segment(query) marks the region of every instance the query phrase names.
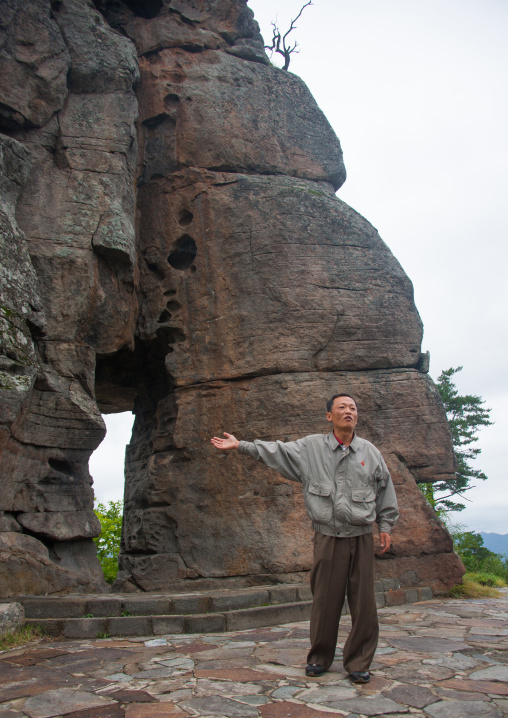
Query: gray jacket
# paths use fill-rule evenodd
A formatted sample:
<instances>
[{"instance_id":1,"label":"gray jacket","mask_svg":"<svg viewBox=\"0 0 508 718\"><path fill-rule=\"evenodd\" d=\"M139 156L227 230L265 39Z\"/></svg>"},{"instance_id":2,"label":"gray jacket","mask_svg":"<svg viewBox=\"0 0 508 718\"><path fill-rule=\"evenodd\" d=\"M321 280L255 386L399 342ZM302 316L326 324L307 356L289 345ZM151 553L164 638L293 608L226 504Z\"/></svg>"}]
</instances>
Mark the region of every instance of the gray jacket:
<instances>
[{"instance_id":1,"label":"gray jacket","mask_svg":"<svg viewBox=\"0 0 508 718\"><path fill-rule=\"evenodd\" d=\"M380 531L389 533L399 516L396 496L390 475L380 452L373 444L355 435L349 447L343 450L332 433L311 435L292 442L240 441L239 452L262 462L288 479L302 483L305 505L314 530L319 533L343 537L353 537L371 532L373 523L377 521Z\"/></svg>"}]
</instances>

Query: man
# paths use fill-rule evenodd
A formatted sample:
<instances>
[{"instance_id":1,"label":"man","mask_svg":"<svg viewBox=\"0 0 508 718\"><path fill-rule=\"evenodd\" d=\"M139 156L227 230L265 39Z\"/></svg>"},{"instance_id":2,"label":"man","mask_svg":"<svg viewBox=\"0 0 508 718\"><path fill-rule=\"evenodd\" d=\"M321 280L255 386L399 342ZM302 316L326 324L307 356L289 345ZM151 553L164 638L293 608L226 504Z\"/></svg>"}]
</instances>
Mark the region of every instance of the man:
<instances>
[{"instance_id":1,"label":"man","mask_svg":"<svg viewBox=\"0 0 508 718\"><path fill-rule=\"evenodd\" d=\"M224 432L225 439L214 437L210 440L216 448L224 450L236 449L274 469L288 479L301 482L307 512L314 530L314 559L311 574L311 587L313 595L310 624L311 647L307 659L306 675L316 677L328 670L334 661L340 617L346 593L352 618L352 628L343 650L343 666L354 683L367 683L370 679L369 669L376 649L379 631L374 590L374 558L372 524L377 521L380 534L381 553L388 551L391 545L390 532L398 517L397 501L391 478L380 452L369 442L355 435L355 429L358 419L356 401L348 394L336 394L327 403L326 419L333 427L329 434L311 435L293 442L238 441L233 435Z\"/></svg>"}]
</instances>

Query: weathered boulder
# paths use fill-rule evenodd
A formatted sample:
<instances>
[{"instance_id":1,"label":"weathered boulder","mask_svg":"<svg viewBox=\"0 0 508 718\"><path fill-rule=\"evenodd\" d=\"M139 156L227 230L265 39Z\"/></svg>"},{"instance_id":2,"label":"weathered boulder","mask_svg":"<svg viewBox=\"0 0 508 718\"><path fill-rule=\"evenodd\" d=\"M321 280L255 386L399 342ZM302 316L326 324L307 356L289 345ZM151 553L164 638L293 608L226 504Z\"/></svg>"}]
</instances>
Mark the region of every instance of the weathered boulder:
<instances>
[{"instance_id":1,"label":"weathered boulder","mask_svg":"<svg viewBox=\"0 0 508 718\"><path fill-rule=\"evenodd\" d=\"M269 175L286 175L331 182L336 190L343 184L346 175L339 141L305 84L297 76L217 51L190 53L180 49L171 49L140 58L141 82L138 93L145 151L143 167L143 181L169 174L182 167L194 167Z\"/></svg>"},{"instance_id":2,"label":"weathered boulder","mask_svg":"<svg viewBox=\"0 0 508 718\"><path fill-rule=\"evenodd\" d=\"M59 552L51 558L48 548L34 537L25 534L0 532L0 583L2 596L62 594L71 591L103 591L104 581L101 568L97 561L94 542L82 542L80 547L78 542L58 543L51 547Z\"/></svg>"},{"instance_id":3,"label":"weathered boulder","mask_svg":"<svg viewBox=\"0 0 508 718\"><path fill-rule=\"evenodd\" d=\"M48 131L18 135L19 140L31 141L29 145L35 155L34 170L20 200L18 220L30 242L30 252L39 277L40 290L47 317L46 334L54 341L84 345L105 353L132 341L135 318L134 275L135 248L133 175L136 155L135 123L137 103L133 93L71 94L56 126L52 122ZM93 351L90 360L94 362Z\"/></svg>"},{"instance_id":4,"label":"weathered boulder","mask_svg":"<svg viewBox=\"0 0 508 718\"><path fill-rule=\"evenodd\" d=\"M136 291L135 202L134 179L137 157L136 127L137 101L131 88L140 79L134 47L129 40L112 30L90 2L38 0L34 3L10 3L3 26L0 124L10 136L1 141L3 178L0 217L2 224L2 292L1 299L2 349L0 363L3 414L0 419L2 489L1 508L9 518L3 521L4 537L22 528L34 535L26 547L27 569L21 551L11 551L9 581L1 585L4 595L23 592L52 592L106 589L91 537L100 531L93 513L93 494L87 460L104 436L105 427L94 397L96 352L111 353L126 345L133 346L137 306ZM39 544L44 560L36 553Z\"/></svg>"},{"instance_id":5,"label":"weathered boulder","mask_svg":"<svg viewBox=\"0 0 508 718\"><path fill-rule=\"evenodd\" d=\"M155 0L144 7L127 2L104 2L102 9L109 22L134 41L139 56L174 47L182 47L191 52L221 48L228 52L241 52L241 48L250 47L251 56L243 58L268 64L268 59L264 50L264 42L257 23L253 21L253 12L243 1L217 0L213 4L202 2L190 2L186 0Z\"/></svg>"},{"instance_id":6,"label":"weathered boulder","mask_svg":"<svg viewBox=\"0 0 508 718\"><path fill-rule=\"evenodd\" d=\"M335 197L330 185L290 178L189 172L140 188L140 205L143 218L140 235L142 285L150 287L141 304L140 330L148 337L165 332L170 349L165 366L179 386L206 380L295 371L361 370L382 367L415 367L419 360L422 325L414 306L412 285L375 230L364 218Z\"/></svg>"},{"instance_id":7,"label":"weathered boulder","mask_svg":"<svg viewBox=\"0 0 508 718\"><path fill-rule=\"evenodd\" d=\"M15 215L16 205L20 192L30 173L31 163L30 154L24 146L9 137L0 134L0 347L0 446L7 440L9 427L18 415L32 388L38 371L38 361L33 340L27 322L40 329L43 324L37 277L30 259L25 238L17 223Z\"/></svg>"},{"instance_id":8,"label":"weathered boulder","mask_svg":"<svg viewBox=\"0 0 508 718\"><path fill-rule=\"evenodd\" d=\"M0 638L7 634L11 633L23 625L25 616L24 615L24 607L19 603L7 603L3 604L0 604Z\"/></svg>"},{"instance_id":9,"label":"weathered boulder","mask_svg":"<svg viewBox=\"0 0 508 718\"><path fill-rule=\"evenodd\" d=\"M79 538L91 538L99 536L101 532L101 525L94 512L90 511L56 511L52 512L18 513L17 518L18 523L32 534L56 540L63 541Z\"/></svg>"},{"instance_id":10,"label":"weathered boulder","mask_svg":"<svg viewBox=\"0 0 508 718\"><path fill-rule=\"evenodd\" d=\"M70 66L69 52L52 15L50 2L46 0L10 0L1 3L0 34L0 128L18 129L22 127L40 127L46 124L54 113L62 109L67 93L67 76Z\"/></svg>"},{"instance_id":11,"label":"weathered boulder","mask_svg":"<svg viewBox=\"0 0 508 718\"><path fill-rule=\"evenodd\" d=\"M22 531L21 525L17 522L13 514L5 512L0 512L0 532L11 532Z\"/></svg>"},{"instance_id":12,"label":"weathered boulder","mask_svg":"<svg viewBox=\"0 0 508 718\"><path fill-rule=\"evenodd\" d=\"M53 16L61 32L62 37L70 57L70 66L68 78L68 89L73 93L110 94L115 91L126 92L139 80L139 71L135 49L129 40L118 33L112 32L110 27L101 15L93 10L93 3L81 0L66 0L54 9Z\"/></svg>"},{"instance_id":13,"label":"weathered boulder","mask_svg":"<svg viewBox=\"0 0 508 718\"><path fill-rule=\"evenodd\" d=\"M393 534L394 547L388 558L379 562L379 576L402 577L409 565L440 590L449 584L450 568L455 561L450 538L415 484L415 480L446 479L453 474L446 418L436 401L436 390L428 377L415 370L398 369L385 371L299 373L279 374L232 381L201 382L176 389L177 422L167 431L165 448L158 433L158 452L143 458L143 446L132 442L128 451L128 469L125 496L127 508L147 502L158 509L126 511L122 570L131 572L137 584L140 571L145 586L151 577L153 588L181 577L185 565L188 577L209 577L274 574L278 576L304 571L310 566L312 547L310 524L304 517L301 487L243 456L215 452L208 439L225 428L246 439L263 438L291 440L327 429L324 417L326 398L338 390L350 391L358 400L361 416L358 433L378 445L388 463L403 508L400 522ZM171 552L172 561L164 561L160 555ZM443 564L443 554L450 554L448 565ZM134 434L144 435L141 427L136 427ZM183 562L175 560L178 551ZM159 402L159 416L164 415ZM196 526L207 528L196 532Z\"/></svg>"},{"instance_id":14,"label":"weathered boulder","mask_svg":"<svg viewBox=\"0 0 508 718\"><path fill-rule=\"evenodd\" d=\"M208 446L209 437L225 429L245 438L293 438L323 430L325 398L341 388L358 396L363 420L360 431L382 449L391 469L403 507L409 507L400 523L389 560L379 561L378 575L389 574L407 584L425 581L440 590L457 580L463 569L452 551L452 542L414 483L452 477L454 469L446 418L438 395L425 373L427 357L421 353L422 325L414 304L411 283L371 225L333 195L345 178L340 144L303 86L293 75L228 56L210 44L193 54L154 33L159 17L128 22L123 26L140 51L141 82L137 92L140 102L142 169L138 203L141 217L139 239L141 298L138 336L156 346L171 380L166 385L143 376L132 440L127 452L124 531L119 586L127 579L145 590L155 590L183 579L269 576L281 581L300 575L310 567L311 541L299 487L244 458L219 455Z\"/></svg>"},{"instance_id":15,"label":"weathered boulder","mask_svg":"<svg viewBox=\"0 0 508 718\"><path fill-rule=\"evenodd\" d=\"M392 473L403 511L391 554L376 563L379 577L393 577L405 585L431 584L439 591L456 582L463 570L446 533L415 484L452 476L453 459L446 419L439 396L427 375L429 358L421 352L422 325L414 304L411 283L374 228L333 194L346 178L340 142L300 78L269 66L258 27L245 0L153 0L149 2L72 0L8 1L0 26L0 199L1 258L0 447L0 592L4 595L106 590L92 538L99 532L87 459L105 435L101 411L135 410L136 420L126 459L125 514L118 588L128 590L160 590L199 583L294 581L306 579L311 559L311 537L299 486L245 458L212 451L209 436L229 429L243 438L289 439L327 430L323 403L339 389L357 396L362 420L358 431L381 448Z\"/></svg>"}]
</instances>

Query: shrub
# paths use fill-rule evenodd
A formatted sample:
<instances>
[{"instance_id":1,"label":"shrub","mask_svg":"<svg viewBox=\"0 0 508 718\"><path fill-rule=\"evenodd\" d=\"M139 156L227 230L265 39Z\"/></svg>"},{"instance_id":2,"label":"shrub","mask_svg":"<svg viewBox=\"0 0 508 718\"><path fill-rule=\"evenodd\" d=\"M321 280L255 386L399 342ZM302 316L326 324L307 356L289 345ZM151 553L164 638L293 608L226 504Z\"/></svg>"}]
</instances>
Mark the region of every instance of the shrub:
<instances>
[{"instance_id":1,"label":"shrub","mask_svg":"<svg viewBox=\"0 0 508 718\"><path fill-rule=\"evenodd\" d=\"M119 500L117 501L109 501L107 508L103 503L98 503L95 509L95 513L101 524L102 530L100 536L94 539L97 546L97 554L103 570L105 578L108 583L113 583L117 575L118 569L118 557L120 548L123 514L123 502Z\"/></svg>"},{"instance_id":2,"label":"shrub","mask_svg":"<svg viewBox=\"0 0 508 718\"><path fill-rule=\"evenodd\" d=\"M469 575L478 583L484 586L498 587L499 588L506 586L506 584L501 578L496 575L484 572L476 572Z\"/></svg>"},{"instance_id":3,"label":"shrub","mask_svg":"<svg viewBox=\"0 0 508 718\"><path fill-rule=\"evenodd\" d=\"M478 534L471 531L467 532L451 530L455 550L459 555L464 564L465 568L469 572L491 574L498 577L508 584L508 559L487 549L483 544L483 538Z\"/></svg>"}]
</instances>

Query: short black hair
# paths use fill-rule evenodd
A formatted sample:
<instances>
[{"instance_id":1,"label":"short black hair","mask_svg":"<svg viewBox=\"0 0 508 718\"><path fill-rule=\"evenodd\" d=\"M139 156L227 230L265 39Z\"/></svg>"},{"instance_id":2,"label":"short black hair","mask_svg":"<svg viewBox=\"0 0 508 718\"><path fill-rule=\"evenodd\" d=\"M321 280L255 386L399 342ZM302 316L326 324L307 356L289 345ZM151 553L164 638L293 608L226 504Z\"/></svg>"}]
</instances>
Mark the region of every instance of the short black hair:
<instances>
[{"instance_id":1,"label":"short black hair","mask_svg":"<svg viewBox=\"0 0 508 718\"><path fill-rule=\"evenodd\" d=\"M327 401L326 407L327 411L327 412L331 412L332 407L335 399L341 397L347 397L351 399L355 402L355 405L357 405L356 399L349 394L345 393L338 393L334 395Z\"/></svg>"}]
</instances>

